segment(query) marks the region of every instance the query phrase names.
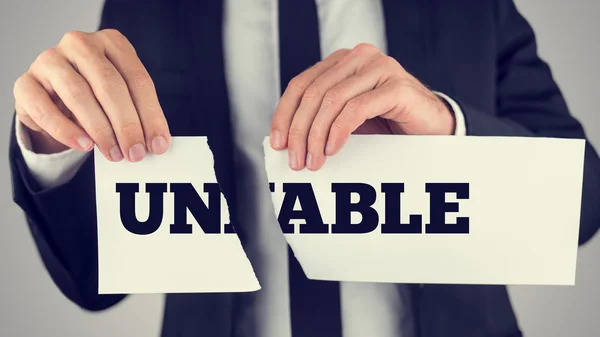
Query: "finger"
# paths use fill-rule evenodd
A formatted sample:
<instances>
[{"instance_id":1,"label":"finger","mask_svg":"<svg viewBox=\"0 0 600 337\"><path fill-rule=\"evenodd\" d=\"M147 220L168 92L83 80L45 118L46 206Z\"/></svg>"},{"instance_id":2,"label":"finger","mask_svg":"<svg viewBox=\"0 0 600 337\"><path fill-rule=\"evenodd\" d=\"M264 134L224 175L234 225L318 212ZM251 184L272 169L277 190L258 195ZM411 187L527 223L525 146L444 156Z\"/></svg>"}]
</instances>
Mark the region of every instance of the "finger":
<instances>
[{"instance_id":1,"label":"finger","mask_svg":"<svg viewBox=\"0 0 600 337\"><path fill-rule=\"evenodd\" d=\"M336 84L350 77L358 71L366 64L370 64L375 56L384 55L375 47L368 45L360 45L343 56L341 60L318 76L306 90L297 111L293 112L293 116L289 131L287 146L289 153L294 155L298 158L289 161L297 164L296 169L303 169L306 158L306 164L311 167L317 163L313 163L312 155L307 156L306 148L309 140L315 134L308 134L321 104L327 104L338 99L336 91L331 90ZM313 161L318 161L322 156Z\"/></svg>"},{"instance_id":2,"label":"finger","mask_svg":"<svg viewBox=\"0 0 600 337\"><path fill-rule=\"evenodd\" d=\"M385 85L374 90L369 91L350 100L333 122L328 136L326 148L326 155L330 156L335 154L341 149L348 139L351 133L355 130L367 120L387 113L393 111L398 103L400 94L395 86L391 85Z\"/></svg>"},{"instance_id":3,"label":"finger","mask_svg":"<svg viewBox=\"0 0 600 337\"><path fill-rule=\"evenodd\" d=\"M146 144L147 148L154 154L161 154L166 151L171 142L171 136L168 127L167 122L157 96L154 84L149 74L137 56L133 46L130 43L122 34L115 30L103 30L102 35L106 42L106 55L122 76L127 84L132 99L139 116L145 136Z\"/></svg>"},{"instance_id":4,"label":"finger","mask_svg":"<svg viewBox=\"0 0 600 337\"><path fill-rule=\"evenodd\" d=\"M26 112L25 110L18 105L16 105L15 108L16 114L19 121L20 122L28 128L34 131L38 132L42 131L41 129Z\"/></svg>"},{"instance_id":5,"label":"finger","mask_svg":"<svg viewBox=\"0 0 600 337\"><path fill-rule=\"evenodd\" d=\"M145 140L142 126L125 81L117 69L105 56L103 46L87 34L78 32L68 33L59 46L69 61L88 82L96 98L109 120L117 138L122 153L127 160L134 162L142 160L146 154Z\"/></svg>"},{"instance_id":6,"label":"finger","mask_svg":"<svg viewBox=\"0 0 600 337\"><path fill-rule=\"evenodd\" d=\"M41 54L31 69L32 73L39 79L49 83L50 86L64 105L70 114L73 114L77 122L86 132L97 146L103 155L110 161L119 161L124 159L110 122L105 113L96 99L87 81L78 73L77 73L68 60L54 49L50 49Z\"/></svg>"},{"instance_id":7,"label":"finger","mask_svg":"<svg viewBox=\"0 0 600 337\"><path fill-rule=\"evenodd\" d=\"M86 152L91 150L94 144L85 131L77 126L60 112L53 102L48 94L32 75L26 73L19 78L15 84L15 98L22 110L43 130L56 140L68 147Z\"/></svg>"},{"instance_id":8,"label":"finger","mask_svg":"<svg viewBox=\"0 0 600 337\"><path fill-rule=\"evenodd\" d=\"M272 147L277 150L281 150L287 147L287 136L289 132L289 128L294 114L298 107L307 87L320 75L341 59L348 51L346 50L338 50L322 61L321 61L294 78L290 81L281 98L274 113L271 126L270 141Z\"/></svg>"},{"instance_id":9,"label":"finger","mask_svg":"<svg viewBox=\"0 0 600 337\"><path fill-rule=\"evenodd\" d=\"M318 170L323 166L326 160L325 151L326 142L333 122L340 113L349 100L362 94L372 89L381 83L386 81L390 71L389 63L386 56L377 56L375 61L363 68L354 75L349 77L338 83L326 92L310 128L307 147L307 168L311 170Z\"/></svg>"}]
</instances>

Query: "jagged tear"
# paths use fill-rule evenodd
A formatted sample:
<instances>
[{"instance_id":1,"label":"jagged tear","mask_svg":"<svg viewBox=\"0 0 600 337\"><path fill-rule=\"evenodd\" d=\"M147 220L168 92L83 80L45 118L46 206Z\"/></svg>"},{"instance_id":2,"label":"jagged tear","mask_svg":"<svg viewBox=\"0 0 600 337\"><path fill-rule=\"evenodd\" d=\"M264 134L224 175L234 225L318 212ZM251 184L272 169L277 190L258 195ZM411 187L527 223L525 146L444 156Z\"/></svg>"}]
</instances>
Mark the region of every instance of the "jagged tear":
<instances>
[{"instance_id":1,"label":"jagged tear","mask_svg":"<svg viewBox=\"0 0 600 337\"><path fill-rule=\"evenodd\" d=\"M200 213L198 201L204 201L213 212L215 205L209 204L215 201L204 188L205 184L218 182L214 171L214 158L205 137L174 137L171 147L167 153L159 156L149 156L139 163L120 162L116 163L109 162L96 149L95 158L97 218L98 222L99 294L238 292L257 291L260 286L250 262L236 234L205 234L197 221L205 221L204 217L195 218L188 206ZM147 184L166 184L162 198L162 219L157 227L143 235L133 233L127 228L142 228L149 224L150 208L150 196L147 192ZM123 183L138 184L139 188L131 205L139 222L136 227L124 226L121 200L116 186ZM229 224L229 213L226 199L220 194L220 232L225 233L225 224ZM190 183L195 189L181 187ZM161 206L155 202L152 207Z\"/></svg>"}]
</instances>

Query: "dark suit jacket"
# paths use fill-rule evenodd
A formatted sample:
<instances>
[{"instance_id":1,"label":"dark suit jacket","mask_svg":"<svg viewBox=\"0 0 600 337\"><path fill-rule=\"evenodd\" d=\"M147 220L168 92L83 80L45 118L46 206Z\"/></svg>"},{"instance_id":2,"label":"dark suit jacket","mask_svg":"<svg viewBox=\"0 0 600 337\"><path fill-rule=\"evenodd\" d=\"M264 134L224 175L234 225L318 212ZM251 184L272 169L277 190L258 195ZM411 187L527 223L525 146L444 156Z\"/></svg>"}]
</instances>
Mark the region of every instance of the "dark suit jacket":
<instances>
[{"instance_id":1,"label":"dark suit jacket","mask_svg":"<svg viewBox=\"0 0 600 337\"><path fill-rule=\"evenodd\" d=\"M468 134L480 136L508 136L586 138L581 125L571 116L548 67L537 55L534 33L510 0L383 0L389 54L394 57L409 71L431 88L449 95L459 102L464 112ZM232 210L236 204L228 98L223 68L221 0L144 1L108 0L103 13L101 28L116 28L129 38L152 76L173 136L207 135L215 156L217 178ZM125 295L98 295L97 248L93 156L89 157L72 181L62 186L42 191L28 172L12 131L10 150L14 201L23 209L43 262L54 281L66 297L84 309L96 311L111 307L123 299ZM496 337L521 336L505 286L416 285L412 288L419 329L421 337ZM234 294L167 294L163 328L163 337L230 337ZM593 236L600 222L600 160L590 144L586 148L582 202L580 240L582 244ZM236 214L231 212L232 222L237 223Z\"/></svg>"}]
</instances>

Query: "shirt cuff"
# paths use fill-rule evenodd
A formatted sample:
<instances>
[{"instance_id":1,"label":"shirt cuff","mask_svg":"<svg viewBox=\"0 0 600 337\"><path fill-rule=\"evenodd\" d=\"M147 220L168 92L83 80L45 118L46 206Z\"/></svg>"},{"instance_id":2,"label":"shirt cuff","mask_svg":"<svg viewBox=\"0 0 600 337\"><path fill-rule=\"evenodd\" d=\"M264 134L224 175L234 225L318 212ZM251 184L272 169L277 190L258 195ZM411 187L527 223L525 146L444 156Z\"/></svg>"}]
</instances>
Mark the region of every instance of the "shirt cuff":
<instances>
[{"instance_id":1,"label":"shirt cuff","mask_svg":"<svg viewBox=\"0 0 600 337\"><path fill-rule=\"evenodd\" d=\"M32 149L31 139L26 129L17 116L15 119L15 127L16 139L26 165L30 173L42 189L50 189L65 184L73 178L87 157L92 152L82 152L70 149L54 154L43 154L35 153Z\"/></svg>"},{"instance_id":2,"label":"shirt cuff","mask_svg":"<svg viewBox=\"0 0 600 337\"><path fill-rule=\"evenodd\" d=\"M452 99L448 96L444 94L439 92L435 92L436 96L437 95L446 101L452 110L454 114L455 118L455 130L454 135L459 136L466 136L467 133L465 120L463 112L459 105Z\"/></svg>"}]
</instances>

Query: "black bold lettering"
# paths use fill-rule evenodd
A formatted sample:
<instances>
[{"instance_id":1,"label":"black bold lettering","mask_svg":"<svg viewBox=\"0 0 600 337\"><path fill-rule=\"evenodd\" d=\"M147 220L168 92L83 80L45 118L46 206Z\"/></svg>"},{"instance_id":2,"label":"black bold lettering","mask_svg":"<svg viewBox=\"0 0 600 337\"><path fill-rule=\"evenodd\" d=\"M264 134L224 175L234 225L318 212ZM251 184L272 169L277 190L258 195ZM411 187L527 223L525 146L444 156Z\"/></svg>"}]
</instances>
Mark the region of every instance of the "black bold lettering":
<instances>
[{"instance_id":1,"label":"black bold lettering","mask_svg":"<svg viewBox=\"0 0 600 337\"><path fill-rule=\"evenodd\" d=\"M409 217L409 224L401 224L401 195L404 191L404 183L382 183L382 191L385 195L385 221L382 225L381 232L384 233L397 234L422 233L422 215L411 214Z\"/></svg>"},{"instance_id":2,"label":"black bold lettering","mask_svg":"<svg viewBox=\"0 0 600 337\"><path fill-rule=\"evenodd\" d=\"M172 183L170 186L170 192L174 193L174 221L170 228L170 232L174 234L192 234L192 225L187 223L187 210L189 209L191 213L205 234L219 234L221 231L221 192L218 183L204 183L204 192L208 192L209 206L207 206L196 191L191 183Z\"/></svg>"},{"instance_id":3,"label":"black bold lettering","mask_svg":"<svg viewBox=\"0 0 600 337\"><path fill-rule=\"evenodd\" d=\"M294 225L290 223L291 219L305 219L305 224L300 225L300 233L307 234L317 234L328 233L329 229L327 224L324 225L312 187L310 183L283 183L284 199L279 214L278 221L284 234L294 234ZM301 210L293 210L297 199L300 202ZM274 185L272 190L274 192Z\"/></svg>"},{"instance_id":4,"label":"black bold lettering","mask_svg":"<svg viewBox=\"0 0 600 337\"><path fill-rule=\"evenodd\" d=\"M431 234L469 234L469 217L457 217L457 224L447 224L445 221L445 214L448 212L459 212L459 206L457 202L446 202L445 197L447 193L456 193L457 199L469 199L469 183L426 183L426 190L430 195L430 223L426 225L426 233Z\"/></svg>"},{"instance_id":5,"label":"black bold lettering","mask_svg":"<svg viewBox=\"0 0 600 337\"><path fill-rule=\"evenodd\" d=\"M146 235L154 233L161 225L163 218L163 195L167 190L167 183L146 183L146 191L149 195L149 202L150 204L148 218L146 221L139 221L136 215L135 196L139 191L139 183L116 183L116 191L120 196L120 215L121 221L125 229L134 234L141 235Z\"/></svg>"},{"instance_id":6,"label":"black bold lettering","mask_svg":"<svg viewBox=\"0 0 600 337\"><path fill-rule=\"evenodd\" d=\"M374 203L376 199L376 191L372 186L362 183L332 183L332 190L336 195L336 223L332 225L332 233L338 233L342 234L347 233L357 234L362 233L368 233L376 229L378 225L379 218L376 210L371 207ZM351 212L359 212L362 216L361 221L357 224L351 224ZM359 200L356 204L351 202L352 193L357 193L359 196Z\"/></svg>"}]
</instances>

